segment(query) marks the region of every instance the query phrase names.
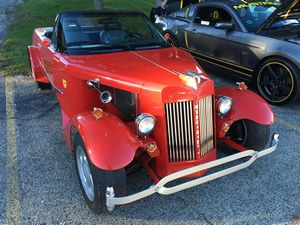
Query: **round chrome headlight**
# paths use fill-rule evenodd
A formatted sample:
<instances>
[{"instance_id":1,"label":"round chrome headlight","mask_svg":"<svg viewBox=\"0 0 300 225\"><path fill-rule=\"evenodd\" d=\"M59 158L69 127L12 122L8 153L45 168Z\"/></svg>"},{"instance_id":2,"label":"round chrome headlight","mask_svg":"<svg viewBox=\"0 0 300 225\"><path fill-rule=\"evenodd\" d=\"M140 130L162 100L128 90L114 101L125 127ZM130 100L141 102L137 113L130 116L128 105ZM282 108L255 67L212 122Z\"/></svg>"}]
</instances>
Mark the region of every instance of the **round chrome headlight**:
<instances>
[{"instance_id":1,"label":"round chrome headlight","mask_svg":"<svg viewBox=\"0 0 300 225\"><path fill-rule=\"evenodd\" d=\"M225 115L231 110L232 106L232 99L230 97L224 96L220 96L217 102L217 105L218 111L221 115Z\"/></svg>"},{"instance_id":2,"label":"round chrome headlight","mask_svg":"<svg viewBox=\"0 0 300 225\"><path fill-rule=\"evenodd\" d=\"M140 135L147 135L152 132L155 126L156 122L156 121L155 117L150 114L144 113L137 117L135 121L136 127L137 130Z\"/></svg>"}]
</instances>

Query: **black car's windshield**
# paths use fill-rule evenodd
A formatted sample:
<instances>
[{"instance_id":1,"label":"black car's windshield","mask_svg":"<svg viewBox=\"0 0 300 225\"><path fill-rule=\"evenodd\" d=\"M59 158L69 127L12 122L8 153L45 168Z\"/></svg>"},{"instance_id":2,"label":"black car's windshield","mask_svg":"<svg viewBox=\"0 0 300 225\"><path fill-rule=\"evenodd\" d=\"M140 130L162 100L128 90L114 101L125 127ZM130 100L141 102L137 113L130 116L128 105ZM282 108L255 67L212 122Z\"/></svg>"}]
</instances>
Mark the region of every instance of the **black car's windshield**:
<instances>
[{"instance_id":1,"label":"black car's windshield","mask_svg":"<svg viewBox=\"0 0 300 225\"><path fill-rule=\"evenodd\" d=\"M116 51L149 49L158 48L169 47L169 45L146 17L141 14L131 13L73 13L71 14L64 14L61 18L61 30L62 28L61 37L61 47L63 51L69 54L88 54L112 52Z\"/></svg>"},{"instance_id":2,"label":"black car's windshield","mask_svg":"<svg viewBox=\"0 0 300 225\"><path fill-rule=\"evenodd\" d=\"M275 2L254 2L250 3L243 3L239 5L234 5L233 8L244 23L247 28L250 32L255 32L266 20L277 8L280 4L281 3Z\"/></svg>"}]
</instances>

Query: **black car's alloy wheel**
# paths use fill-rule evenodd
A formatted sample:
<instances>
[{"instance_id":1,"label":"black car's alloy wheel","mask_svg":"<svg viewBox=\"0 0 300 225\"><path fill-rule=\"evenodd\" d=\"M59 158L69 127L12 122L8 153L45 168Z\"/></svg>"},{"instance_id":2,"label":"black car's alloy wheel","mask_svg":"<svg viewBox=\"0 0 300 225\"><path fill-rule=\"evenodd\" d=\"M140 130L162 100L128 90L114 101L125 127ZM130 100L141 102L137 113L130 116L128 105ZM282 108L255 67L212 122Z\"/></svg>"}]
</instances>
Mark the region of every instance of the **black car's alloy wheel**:
<instances>
[{"instance_id":1,"label":"black car's alloy wheel","mask_svg":"<svg viewBox=\"0 0 300 225\"><path fill-rule=\"evenodd\" d=\"M269 60L260 67L258 71L257 78L257 86L258 90L262 97L263 97L270 103L276 105L283 105L288 103L292 101L297 97L297 93L299 90L298 86L299 84L298 79L299 73L296 67L292 64L284 60Z\"/></svg>"}]
</instances>

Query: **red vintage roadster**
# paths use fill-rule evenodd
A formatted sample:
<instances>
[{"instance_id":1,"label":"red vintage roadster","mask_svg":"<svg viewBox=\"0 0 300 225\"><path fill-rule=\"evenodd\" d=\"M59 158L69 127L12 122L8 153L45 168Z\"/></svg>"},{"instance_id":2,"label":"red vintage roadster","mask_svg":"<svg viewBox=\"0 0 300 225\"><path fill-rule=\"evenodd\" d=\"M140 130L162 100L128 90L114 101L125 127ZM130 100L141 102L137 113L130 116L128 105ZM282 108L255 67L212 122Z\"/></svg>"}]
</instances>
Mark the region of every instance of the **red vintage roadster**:
<instances>
[{"instance_id":1,"label":"red vintage roadster","mask_svg":"<svg viewBox=\"0 0 300 225\"><path fill-rule=\"evenodd\" d=\"M146 17L142 13L119 11L83 11L58 13L53 28L39 28L34 30L32 45L28 47L30 62L34 79L40 88L52 87L61 106L63 134L70 150L74 155L77 171L84 197L89 207L97 214L107 210L113 210L115 205L127 204L155 193L171 194L229 174L247 167L258 158L274 151L277 147L278 135L273 135L270 147L265 148L270 140L270 125L274 123L274 115L271 108L261 97L250 91L242 82L235 87L215 88L213 82L189 53L169 45ZM135 194L126 196L126 169L131 167L137 161L142 165L155 183L150 188ZM217 142L224 142L238 151L238 153L216 160L216 150ZM250 159L216 173L205 175L208 169L246 157ZM171 187L164 186L171 181L185 177L193 178Z\"/></svg>"}]
</instances>

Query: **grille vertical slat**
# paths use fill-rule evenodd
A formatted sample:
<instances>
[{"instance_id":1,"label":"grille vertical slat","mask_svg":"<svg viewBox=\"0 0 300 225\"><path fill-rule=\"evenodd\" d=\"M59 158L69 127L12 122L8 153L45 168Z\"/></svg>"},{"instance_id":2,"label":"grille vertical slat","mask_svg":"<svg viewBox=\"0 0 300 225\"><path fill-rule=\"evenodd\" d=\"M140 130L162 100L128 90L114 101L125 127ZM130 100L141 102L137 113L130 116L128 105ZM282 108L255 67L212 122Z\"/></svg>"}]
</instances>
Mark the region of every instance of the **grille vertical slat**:
<instances>
[{"instance_id":1,"label":"grille vertical slat","mask_svg":"<svg viewBox=\"0 0 300 225\"><path fill-rule=\"evenodd\" d=\"M199 100L199 104L200 124L200 139L201 153L201 157L205 156L207 154L213 149L214 145L214 137L213 130L214 126L213 119L213 97L211 96L206 97L206 98Z\"/></svg>"},{"instance_id":2,"label":"grille vertical slat","mask_svg":"<svg viewBox=\"0 0 300 225\"><path fill-rule=\"evenodd\" d=\"M191 102L187 103L189 104L189 113L188 111L189 116L189 120L188 124L190 124L190 132L191 130L190 139L190 148L191 156L191 160L195 159L195 151L194 147L195 149L194 140L194 129L193 112L193 103Z\"/></svg>"},{"instance_id":3,"label":"grille vertical slat","mask_svg":"<svg viewBox=\"0 0 300 225\"><path fill-rule=\"evenodd\" d=\"M176 137L177 143L178 143L176 147L177 147L176 150L177 156L176 160L179 161L180 161L181 157L181 147L180 138L181 134L180 131L181 133L180 124L180 117L178 107L179 104L174 103L176 106L176 116L175 120L178 133L178 135L176 135Z\"/></svg>"},{"instance_id":4,"label":"grille vertical slat","mask_svg":"<svg viewBox=\"0 0 300 225\"><path fill-rule=\"evenodd\" d=\"M177 161L179 157L178 152L178 147L177 136L178 138L177 131L178 131L177 124L177 118L176 103L173 103L173 113L174 111L173 115L175 116L173 116L174 132L174 146L173 146L175 149L175 160Z\"/></svg>"},{"instance_id":5,"label":"grille vertical slat","mask_svg":"<svg viewBox=\"0 0 300 225\"><path fill-rule=\"evenodd\" d=\"M171 131L173 130L172 125L172 123L170 121L170 108L169 110L170 104L166 104L168 105L165 105L165 109L166 115L167 126L168 142L169 146L172 146L172 142L171 142L173 138L172 139L172 135ZM169 152L169 160L172 161L173 161L174 157L173 158L173 153L171 152Z\"/></svg>"},{"instance_id":6,"label":"grille vertical slat","mask_svg":"<svg viewBox=\"0 0 300 225\"><path fill-rule=\"evenodd\" d=\"M166 121L167 129L168 144L169 156L169 161L172 162L188 161L196 159L195 146L195 136L198 132L194 130L195 126L194 110L197 110L194 107L193 101L182 101L184 102L169 103L165 104ZM200 143L200 156L202 157L209 153L213 149L214 145L214 140L213 113L213 96L210 96L199 100L198 105L199 125L200 129L199 133Z\"/></svg>"},{"instance_id":7,"label":"grille vertical slat","mask_svg":"<svg viewBox=\"0 0 300 225\"><path fill-rule=\"evenodd\" d=\"M183 118L184 130L184 138L185 146L184 146L187 151L186 152L187 156L186 159L190 158L189 144L188 140L190 139L188 139L189 135L188 137L187 126L187 116ZM184 102L183 107L183 114L186 115L187 115L187 102Z\"/></svg>"},{"instance_id":8,"label":"grille vertical slat","mask_svg":"<svg viewBox=\"0 0 300 225\"><path fill-rule=\"evenodd\" d=\"M193 128L194 130L193 121L193 101L185 102L169 103L165 105L166 117L167 131L168 135L169 161L172 162L176 162L188 160L194 160L194 140L193 133L194 135Z\"/></svg>"}]
</instances>

